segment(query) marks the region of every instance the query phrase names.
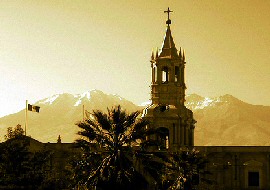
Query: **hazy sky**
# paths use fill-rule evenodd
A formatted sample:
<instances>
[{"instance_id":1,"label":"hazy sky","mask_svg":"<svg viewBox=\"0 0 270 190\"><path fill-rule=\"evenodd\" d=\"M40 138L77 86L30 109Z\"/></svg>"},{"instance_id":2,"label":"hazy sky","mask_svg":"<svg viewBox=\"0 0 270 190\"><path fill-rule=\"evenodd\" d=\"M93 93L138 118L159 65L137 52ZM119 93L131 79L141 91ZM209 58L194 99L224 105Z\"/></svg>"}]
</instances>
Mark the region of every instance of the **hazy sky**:
<instances>
[{"instance_id":1,"label":"hazy sky","mask_svg":"<svg viewBox=\"0 0 270 190\"><path fill-rule=\"evenodd\" d=\"M244 101L254 104L270 105L270 0L170 0L128 0L103 0L23 1L1 0L0 8L0 116L12 113L24 108L26 98L31 103L57 93L81 93L91 89L98 89L108 93L117 94L138 104L147 101L150 97L150 58L152 48L161 47L166 28L165 22L168 16L162 12L169 6L173 12L171 16L172 23L171 28L176 46L185 48L186 54L186 72L187 94L196 93L200 95L213 97L226 94L230 94Z\"/></svg>"}]
</instances>

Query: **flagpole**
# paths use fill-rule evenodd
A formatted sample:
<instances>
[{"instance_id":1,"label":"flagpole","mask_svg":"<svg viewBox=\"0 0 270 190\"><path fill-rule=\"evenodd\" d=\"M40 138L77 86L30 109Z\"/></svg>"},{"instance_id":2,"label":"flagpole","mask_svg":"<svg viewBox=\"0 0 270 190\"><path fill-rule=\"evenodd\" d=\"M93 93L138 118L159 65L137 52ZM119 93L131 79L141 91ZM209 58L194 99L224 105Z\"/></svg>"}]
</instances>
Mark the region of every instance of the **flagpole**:
<instances>
[{"instance_id":1,"label":"flagpole","mask_svg":"<svg viewBox=\"0 0 270 190\"><path fill-rule=\"evenodd\" d=\"M26 135L26 130L28 126L28 100L26 100L26 104L25 115L25 137Z\"/></svg>"}]
</instances>

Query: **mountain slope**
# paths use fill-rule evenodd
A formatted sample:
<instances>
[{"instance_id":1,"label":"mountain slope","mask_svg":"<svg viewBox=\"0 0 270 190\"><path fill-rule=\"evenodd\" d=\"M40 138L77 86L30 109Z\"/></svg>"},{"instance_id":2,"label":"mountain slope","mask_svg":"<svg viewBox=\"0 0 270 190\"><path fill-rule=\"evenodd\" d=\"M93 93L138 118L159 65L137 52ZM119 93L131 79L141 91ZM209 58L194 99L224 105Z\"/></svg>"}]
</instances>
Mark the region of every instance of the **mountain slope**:
<instances>
[{"instance_id":1,"label":"mountain slope","mask_svg":"<svg viewBox=\"0 0 270 190\"><path fill-rule=\"evenodd\" d=\"M230 95L226 95L216 98L204 98L197 95L191 95L187 97L186 106L193 110L195 119L197 120L195 131L195 145L242 145L246 146L253 145L270 145L269 136L270 138L270 106L251 105L235 98Z\"/></svg>"},{"instance_id":2,"label":"mountain slope","mask_svg":"<svg viewBox=\"0 0 270 190\"><path fill-rule=\"evenodd\" d=\"M73 95L66 93L54 95L48 98L39 101L34 104L40 106L40 113L28 112L28 121L27 134L36 139L42 142L56 142L58 135L61 135L62 141L65 142L73 142L76 137L76 134L79 128L74 124L82 120L83 116L83 105L85 106L85 110L90 111L98 109L105 112L107 111L107 108L111 108L115 106L120 105L129 112L138 110L143 109L131 102L124 99L119 96L115 95L109 95L97 90L93 90L80 94ZM3 137L6 133L6 127L13 127L20 123L23 127L25 123L25 110L20 111L20 112L6 116L0 119L0 130L1 128L0 136L3 141Z\"/></svg>"}]
</instances>

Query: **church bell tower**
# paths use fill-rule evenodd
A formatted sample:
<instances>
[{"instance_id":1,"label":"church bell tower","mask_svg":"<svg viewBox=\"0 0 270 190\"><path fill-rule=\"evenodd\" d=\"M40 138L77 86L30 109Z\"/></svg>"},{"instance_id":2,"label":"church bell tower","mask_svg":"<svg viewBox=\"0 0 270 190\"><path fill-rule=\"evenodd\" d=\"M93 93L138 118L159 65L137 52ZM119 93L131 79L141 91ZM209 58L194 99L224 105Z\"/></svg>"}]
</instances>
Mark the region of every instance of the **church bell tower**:
<instances>
[{"instance_id":1,"label":"church bell tower","mask_svg":"<svg viewBox=\"0 0 270 190\"><path fill-rule=\"evenodd\" d=\"M186 88L185 81L185 55L181 48L178 51L175 46L171 32L170 25L171 25L170 14L172 11L169 9L163 12L168 14L168 18L166 22L167 25L164 40L160 51L152 52L151 61L152 76L151 89L151 98L152 104L145 109L143 113L143 117L150 121L149 127L157 128L159 132L154 138L160 141L164 149L176 150L184 146L194 146L194 130L196 121L194 120L192 111L186 108L184 104L185 100L185 92Z\"/></svg>"}]
</instances>

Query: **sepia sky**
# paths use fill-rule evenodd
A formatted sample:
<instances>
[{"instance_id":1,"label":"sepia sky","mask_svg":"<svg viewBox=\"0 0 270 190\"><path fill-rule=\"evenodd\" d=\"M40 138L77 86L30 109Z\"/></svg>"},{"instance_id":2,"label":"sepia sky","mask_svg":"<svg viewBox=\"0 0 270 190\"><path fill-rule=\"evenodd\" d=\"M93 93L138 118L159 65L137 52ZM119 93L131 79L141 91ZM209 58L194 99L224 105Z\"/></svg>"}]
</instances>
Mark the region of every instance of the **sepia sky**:
<instances>
[{"instance_id":1,"label":"sepia sky","mask_svg":"<svg viewBox=\"0 0 270 190\"><path fill-rule=\"evenodd\" d=\"M151 49L161 47L166 28L167 15L162 12L169 6L173 12L171 16L172 23L171 28L176 46L185 48L186 54L186 74L187 94L196 93L202 96L208 96L212 97L226 94L230 94L246 102L254 104L270 105L270 0L188 0L135 0L91 0L35 1L2 0L0 6L0 117L24 109L26 98L31 103L57 93L80 93L93 89L99 89L106 93L117 94L137 104L147 101L150 97L150 63Z\"/></svg>"}]
</instances>

